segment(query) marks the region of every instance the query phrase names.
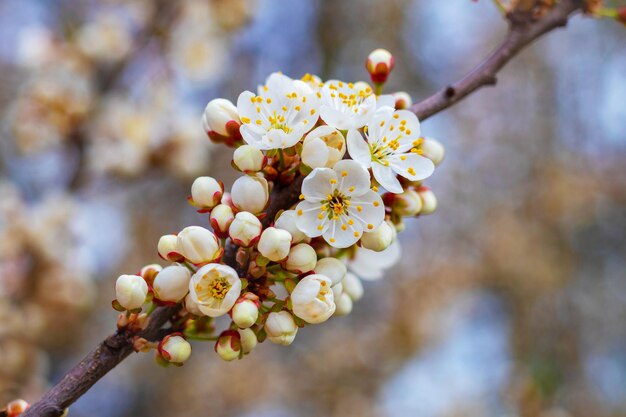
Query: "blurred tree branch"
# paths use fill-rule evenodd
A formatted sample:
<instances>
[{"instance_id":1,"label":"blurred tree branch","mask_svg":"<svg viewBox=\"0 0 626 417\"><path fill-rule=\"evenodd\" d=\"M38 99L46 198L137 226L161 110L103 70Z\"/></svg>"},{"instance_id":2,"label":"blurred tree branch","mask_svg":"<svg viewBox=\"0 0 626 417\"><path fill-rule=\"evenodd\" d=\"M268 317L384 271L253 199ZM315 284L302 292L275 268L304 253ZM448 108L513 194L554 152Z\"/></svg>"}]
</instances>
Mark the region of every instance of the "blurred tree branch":
<instances>
[{"instance_id":1,"label":"blurred tree branch","mask_svg":"<svg viewBox=\"0 0 626 417\"><path fill-rule=\"evenodd\" d=\"M507 15L510 25L510 30L502 43L477 66L461 79L411 107L411 110L423 120L451 106L481 87L495 84L498 71L524 48L543 35L557 28L565 26L570 15L584 7L584 0L562 0L541 16L523 11L512 11ZM133 334L126 330L121 330L110 336L102 342L79 363L66 374L64 378L21 416L25 417L57 417L88 390L102 377L128 356L133 350ZM279 211L297 202L302 178L301 177L289 185L275 188L272 193L271 204L263 223L271 222ZM161 329L178 311L179 307L161 307L151 314L147 328L136 336L153 339L160 334ZM236 248L230 245L226 248L225 261L233 267L237 267L235 260Z\"/></svg>"}]
</instances>

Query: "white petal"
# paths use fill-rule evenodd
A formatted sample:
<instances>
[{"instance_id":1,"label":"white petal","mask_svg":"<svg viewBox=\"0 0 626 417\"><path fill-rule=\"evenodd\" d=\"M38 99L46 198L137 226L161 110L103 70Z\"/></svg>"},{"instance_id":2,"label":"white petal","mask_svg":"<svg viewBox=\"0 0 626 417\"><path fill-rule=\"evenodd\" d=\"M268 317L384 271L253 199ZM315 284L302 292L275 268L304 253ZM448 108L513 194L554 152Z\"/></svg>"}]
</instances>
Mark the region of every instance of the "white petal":
<instances>
[{"instance_id":1,"label":"white petal","mask_svg":"<svg viewBox=\"0 0 626 417\"><path fill-rule=\"evenodd\" d=\"M251 100L254 96L253 92L247 91L243 91L239 96L237 102L237 110L241 118L242 117L252 119L257 116L256 108L255 107Z\"/></svg>"},{"instance_id":2,"label":"white petal","mask_svg":"<svg viewBox=\"0 0 626 417\"><path fill-rule=\"evenodd\" d=\"M320 116L323 120L328 125L337 129L343 130L348 129L348 116L333 107L328 105L322 104L320 108Z\"/></svg>"},{"instance_id":3,"label":"white petal","mask_svg":"<svg viewBox=\"0 0 626 417\"><path fill-rule=\"evenodd\" d=\"M372 168L373 174L377 182L390 192L395 193L401 193L403 189L399 181L396 176L391 167L386 167L378 163L373 163Z\"/></svg>"},{"instance_id":4,"label":"white petal","mask_svg":"<svg viewBox=\"0 0 626 417\"><path fill-rule=\"evenodd\" d=\"M363 231L371 231L377 227L383 222L385 214L385 208L381 197L373 191L369 190L368 192L361 196L353 198L348 211L350 216L363 223Z\"/></svg>"},{"instance_id":5,"label":"white petal","mask_svg":"<svg viewBox=\"0 0 626 417\"><path fill-rule=\"evenodd\" d=\"M366 169L371 166L371 154L369 146L358 130L354 129L349 129L347 136L347 143L348 151L352 159L356 161L362 165Z\"/></svg>"},{"instance_id":6,"label":"white petal","mask_svg":"<svg viewBox=\"0 0 626 417\"><path fill-rule=\"evenodd\" d=\"M329 149L323 140L318 137L312 138L306 138L304 143L301 154L302 161L307 165L312 168L324 167L329 159Z\"/></svg>"},{"instance_id":7,"label":"white petal","mask_svg":"<svg viewBox=\"0 0 626 417\"><path fill-rule=\"evenodd\" d=\"M378 96L377 101L377 109L384 107L390 107L393 109L395 106L395 99L393 95L389 94L385 95L382 95Z\"/></svg>"},{"instance_id":8,"label":"white petal","mask_svg":"<svg viewBox=\"0 0 626 417\"><path fill-rule=\"evenodd\" d=\"M340 192L349 196L353 195L358 196L368 192L371 184L369 172L357 162L352 160L343 160L336 163L333 169L336 173L336 177L338 178L338 185L337 187Z\"/></svg>"},{"instance_id":9,"label":"white petal","mask_svg":"<svg viewBox=\"0 0 626 417\"><path fill-rule=\"evenodd\" d=\"M358 221L351 225L348 224L349 218L346 216L341 216L339 220L333 221L323 235L324 239L332 246L338 248L345 248L351 246L357 242L362 235L362 226Z\"/></svg>"},{"instance_id":10,"label":"white petal","mask_svg":"<svg viewBox=\"0 0 626 417\"><path fill-rule=\"evenodd\" d=\"M263 135L260 135L255 132L246 125L242 125L240 128L240 132L244 140L247 144L259 149L267 149L265 144L263 141Z\"/></svg>"},{"instance_id":11,"label":"white petal","mask_svg":"<svg viewBox=\"0 0 626 417\"><path fill-rule=\"evenodd\" d=\"M326 199L327 195L332 193L335 187L331 182L337 180L336 172L332 169L328 168L315 168L304 180L302 186L302 193L307 201L316 202Z\"/></svg>"},{"instance_id":12,"label":"white petal","mask_svg":"<svg viewBox=\"0 0 626 417\"><path fill-rule=\"evenodd\" d=\"M375 144L382 140L382 137L388 132L388 128L394 123L394 119L392 117L395 110L391 107L384 107L377 110L368 126L368 142L371 144Z\"/></svg>"},{"instance_id":13,"label":"white petal","mask_svg":"<svg viewBox=\"0 0 626 417\"><path fill-rule=\"evenodd\" d=\"M297 206L295 210L296 212L296 227L309 237L316 237L321 235L325 232L329 225L329 220L325 213L321 211L321 205L318 203L312 203L308 201L302 201ZM320 214L324 214L320 220Z\"/></svg>"},{"instance_id":14,"label":"white petal","mask_svg":"<svg viewBox=\"0 0 626 417\"><path fill-rule=\"evenodd\" d=\"M391 168L400 175L412 181L419 181L428 178L434 171L435 166L431 160L417 154L411 153L400 155L394 155L388 158ZM414 173L409 173L408 170L412 168Z\"/></svg>"}]
</instances>

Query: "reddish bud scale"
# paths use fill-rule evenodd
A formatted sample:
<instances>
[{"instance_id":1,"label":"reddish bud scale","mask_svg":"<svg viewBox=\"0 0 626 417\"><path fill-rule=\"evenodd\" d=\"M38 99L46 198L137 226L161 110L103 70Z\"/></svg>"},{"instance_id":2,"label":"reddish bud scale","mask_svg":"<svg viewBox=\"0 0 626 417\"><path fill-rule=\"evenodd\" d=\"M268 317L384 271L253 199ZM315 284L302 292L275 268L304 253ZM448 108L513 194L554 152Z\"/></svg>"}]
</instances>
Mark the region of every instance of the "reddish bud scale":
<instances>
[{"instance_id":1,"label":"reddish bud scale","mask_svg":"<svg viewBox=\"0 0 626 417\"><path fill-rule=\"evenodd\" d=\"M617 20L623 24L626 25L626 7L622 7L617 10Z\"/></svg>"},{"instance_id":2,"label":"reddish bud scale","mask_svg":"<svg viewBox=\"0 0 626 417\"><path fill-rule=\"evenodd\" d=\"M218 223L217 219L210 219L210 223L214 233L218 238L224 239L228 237L228 228L225 230L221 230Z\"/></svg>"},{"instance_id":3,"label":"reddish bud scale","mask_svg":"<svg viewBox=\"0 0 626 417\"><path fill-rule=\"evenodd\" d=\"M372 82L376 84L380 84L385 83L390 73L393 68L394 59L392 57L391 61L391 65L389 68L386 64L382 63L377 64L373 72L370 74Z\"/></svg>"},{"instance_id":4,"label":"reddish bud scale","mask_svg":"<svg viewBox=\"0 0 626 417\"><path fill-rule=\"evenodd\" d=\"M217 253L216 257L213 259L205 262L199 263L191 263L198 268L199 268L208 264L213 263L220 263L224 253L224 248L220 247L219 251Z\"/></svg>"},{"instance_id":5,"label":"reddish bud scale","mask_svg":"<svg viewBox=\"0 0 626 417\"><path fill-rule=\"evenodd\" d=\"M393 203L395 199L395 194L391 193L386 193L382 195L382 199L385 206L391 206Z\"/></svg>"},{"instance_id":6,"label":"reddish bud scale","mask_svg":"<svg viewBox=\"0 0 626 417\"><path fill-rule=\"evenodd\" d=\"M235 330L226 330L221 333L217 341L214 346L214 349L217 353L218 346L221 340L222 342L226 337L230 337L230 348L235 351L241 351L241 342L239 333Z\"/></svg>"},{"instance_id":7,"label":"reddish bud scale","mask_svg":"<svg viewBox=\"0 0 626 417\"><path fill-rule=\"evenodd\" d=\"M157 347L158 353L164 358L169 361L171 357L169 353L163 349L163 347L168 340L172 337L177 336L184 337L184 335L180 332L175 332L164 337L159 343Z\"/></svg>"}]
</instances>

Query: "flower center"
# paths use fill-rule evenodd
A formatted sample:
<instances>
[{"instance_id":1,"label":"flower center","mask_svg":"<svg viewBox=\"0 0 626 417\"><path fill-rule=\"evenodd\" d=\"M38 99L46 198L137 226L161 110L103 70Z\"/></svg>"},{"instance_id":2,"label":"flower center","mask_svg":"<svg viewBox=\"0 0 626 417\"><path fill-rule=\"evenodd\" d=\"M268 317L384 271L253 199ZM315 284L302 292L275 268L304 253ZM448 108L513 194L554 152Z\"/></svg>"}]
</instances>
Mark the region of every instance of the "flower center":
<instances>
[{"instance_id":1,"label":"flower center","mask_svg":"<svg viewBox=\"0 0 626 417\"><path fill-rule=\"evenodd\" d=\"M232 286L226 278L218 276L219 277L212 278L213 270L203 276L203 283L196 284L196 292L199 300L203 302L213 299L222 300L226 295Z\"/></svg>"},{"instance_id":2,"label":"flower center","mask_svg":"<svg viewBox=\"0 0 626 417\"><path fill-rule=\"evenodd\" d=\"M331 194L328 195L326 200L322 201L322 210L326 212L329 219L333 220L337 220L340 215L347 214L348 209L350 205L350 199L346 196L341 193L336 189L331 196Z\"/></svg>"}]
</instances>

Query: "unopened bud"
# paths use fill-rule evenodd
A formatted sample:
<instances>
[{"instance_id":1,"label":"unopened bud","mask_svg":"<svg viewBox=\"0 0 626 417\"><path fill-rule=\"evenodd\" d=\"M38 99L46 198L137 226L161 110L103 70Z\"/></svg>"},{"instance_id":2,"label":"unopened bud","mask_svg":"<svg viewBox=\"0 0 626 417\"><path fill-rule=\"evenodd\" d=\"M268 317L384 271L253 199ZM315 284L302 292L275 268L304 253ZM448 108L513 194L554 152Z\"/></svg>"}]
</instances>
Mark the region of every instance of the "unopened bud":
<instances>
[{"instance_id":1,"label":"unopened bud","mask_svg":"<svg viewBox=\"0 0 626 417\"><path fill-rule=\"evenodd\" d=\"M191 188L191 204L203 211L207 211L219 204L223 194L223 185L212 177L206 176L195 178Z\"/></svg>"},{"instance_id":2,"label":"unopened bud","mask_svg":"<svg viewBox=\"0 0 626 417\"><path fill-rule=\"evenodd\" d=\"M240 329L248 328L256 322L258 318L259 309L260 305L258 296L252 293L247 293L240 297L233 307L231 312L233 321Z\"/></svg>"},{"instance_id":3,"label":"unopened bud","mask_svg":"<svg viewBox=\"0 0 626 417\"><path fill-rule=\"evenodd\" d=\"M361 246L368 249L378 252L381 252L391 245L396 237L396 231L394 226L389 224L386 220L384 222L371 232L365 232L361 239Z\"/></svg>"},{"instance_id":4,"label":"unopened bud","mask_svg":"<svg viewBox=\"0 0 626 417\"><path fill-rule=\"evenodd\" d=\"M363 286L361 281L355 274L348 272L342 283L344 292L350 296L353 301L358 301L363 295L364 291Z\"/></svg>"},{"instance_id":5,"label":"unopened bud","mask_svg":"<svg viewBox=\"0 0 626 417\"><path fill-rule=\"evenodd\" d=\"M251 213L244 211L241 212L237 213L229 229L229 235L231 239L236 245L244 247L249 247L255 244L260 239L262 227L260 220Z\"/></svg>"},{"instance_id":6,"label":"unopened bud","mask_svg":"<svg viewBox=\"0 0 626 417\"><path fill-rule=\"evenodd\" d=\"M124 308L128 310L134 310L140 308L144 303L148 294L148 286L143 277L136 275L120 275L117 280L115 286L116 294L116 298L119 304Z\"/></svg>"},{"instance_id":7,"label":"unopened bud","mask_svg":"<svg viewBox=\"0 0 626 417\"><path fill-rule=\"evenodd\" d=\"M307 134L304 140L301 155L302 162L312 168L325 167L331 168L336 163L342 159L345 154L346 149L344 136L338 130L328 126L320 126Z\"/></svg>"},{"instance_id":8,"label":"unopened bud","mask_svg":"<svg viewBox=\"0 0 626 417\"><path fill-rule=\"evenodd\" d=\"M370 53L366 61L366 68L370 75L373 83L380 84L386 82L387 78L394 66L394 58L390 52L384 49L377 49Z\"/></svg>"},{"instance_id":9,"label":"unopened bud","mask_svg":"<svg viewBox=\"0 0 626 417\"><path fill-rule=\"evenodd\" d=\"M308 323L316 324L326 321L335 311L334 295L331 288L332 282L328 277L320 274L312 274L301 279L295 287L291 294L291 298L293 309L295 315Z\"/></svg>"},{"instance_id":10,"label":"unopened bud","mask_svg":"<svg viewBox=\"0 0 626 417\"><path fill-rule=\"evenodd\" d=\"M286 260L284 263L287 270L300 274L311 271L315 268L317 261L317 255L314 249L309 244L301 243L292 247Z\"/></svg>"},{"instance_id":11,"label":"unopened bud","mask_svg":"<svg viewBox=\"0 0 626 417\"><path fill-rule=\"evenodd\" d=\"M239 329L238 332L240 336L241 345L243 353L246 354L253 350L256 346L258 342L257 336L253 330L249 328L244 329Z\"/></svg>"},{"instance_id":12,"label":"unopened bud","mask_svg":"<svg viewBox=\"0 0 626 417\"><path fill-rule=\"evenodd\" d=\"M210 101L207 105L204 112L202 120L203 127L206 132L214 132L226 137L231 136L232 132L239 129L241 123L236 106L228 100L222 98L218 98Z\"/></svg>"},{"instance_id":13,"label":"unopened bud","mask_svg":"<svg viewBox=\"0 0 626 417\"><path fill-rule=\"evenodd\" d=\"M254 173L260 171L264 168L267 159L259 149L250 145L242 145L235 150L233 156L233 162L238 169L246 173Z\"/></svg>"},{"instance_id":14,"label":"unopened bud","mask_svg":"<svg viewBox=\"0 0 626 417\"><path fill-rule=\"evenodd\" d=\"M420 197L416 191L409 189L400 194L396 194L394 197L392 206L393 212L401 216L414 216L418 214L422 208L422 201Z\"/></svg>"},{"instance_id":15,"label":"unopened bud","mask_svg":"<svg viewBox=\"0 0 626 417\"><path fill-rule=\"evenodd\" d=\"M285 230L270 227L264 230L258 243L258 250L262 255L272 261L277 262L284 260L288 255L290 250L292 238L291 234Z\"/></svg>"},{"instance_id":16,"label":"unopened bud","mask_svg":"<svg viewBox=\"0 0 626 417\"><path fill-rule=\"evenodd\" d=\"M221 256L222 252L217 237L209 230L199 226L190 226L183 229L177 236L178 240L177 244L181 254L190 261L195 264L200 264L214 261Z\"/></svg>"},{"instance_id":17,"label":"unopened bud","mask_svg":"<svg viewBox=\"0 0 626 417\"><path fill-rule=\"evenodd\" d=\"M335 258L330 257L326 257L319 260L316 264L314 269L314 273L323 275L329 278L332 282L332 286L335 286L341 283L345 276L347 271L346 265L341 261Z\"/></svg>"},{"instance_id":18,"label":"unopened bud","mask_svg":"<svg viewBox=\"0 0 626 417\"><path fill-rule=\"evenodd\" d=\"M410 108L413 105L412 100L410 96L407 92L401 91L400 92L396 92L392 94L395 100L395 109L398 110L402 110Z\"/></svg>"},{"instance_id":19,"label":"unopened bud","mask_svg":"<svg viewBox=\"0 0 626 417\"><path fill-rule=\"evenodd\" d=\"M154 294L156 298L162 301L173 302L177 302L183 299L188 292L189 282L191 275L190 270L183 266L175 265L164 268L161 272L160 271L154 280L153 285Z\"/></svg>"},{"instance_id":20,"label":"unopened bud","mask_svg":"<svg viewBox=\"0 0 626 417\"><path fill-rule=\"evenodd\" d=\"M434 139L430 138L425 138L420 146L423 156L431 160L434 164L436 166L440 164L444 158L445 154L445 149L443 145L438 141Z\"/></svg>"},{"instance_id":21,"label":"unopened bud","mask_svg":"<svg viewBox=\"0 0 626 417\"><path fill-rule=\"evenodd\" d=\"M228 236L228 231L231 224L235 217L232 209L229 205L225 204L219 204L213 208L210 214L209 220L215 234L219 237L224 238Z\"/></svg>"},{"instance_id":22,"label":"unopened bud","mask_svg":"<svg viewBox=\"0 0 626 417\"><path fill-rule=\"evenodd\" d=\"M158 349L159 353L164 359L173 364L181 365L191 356L191 346L189 342L183 338L180 333L175 333L165 337L159 344Z\"/></svg>"},{"instance_id":23,"label":"unopened bud","mask_svg":"<svg viewBox=\"0 0 626 417\"><path fill-rule=\"evenodd\" d=\"M348 294L343 292L336 302L336 309L334 315L337 316L343 316L348 315L352 311L353 305L353 301Z\"/></svg>"},{"instance_id":24,"label":"unopened bud","mask_svg":"<svg viewBox=\"0 0 626 417\"><path fill-rule=\"evenodd\" d=\"M430 188L425 186L422 186L417 189L417 192L420 198L422 203L422 207L419 213L425 215L432 214L436 210L437 206L437 199L434 193Z\"/></svg>"},{"instance_id":25,"label":"unopened bud","mask_svg":"<svg viewBox=\"0 0 626 417\"><path fill-rule=\"evenodd\" d=\"M275 227L279 229L285 230L289 232L292 238L292 243L295 244L303 241L307 243L311 239L296 226L296 219L297 215L295 210L287 210L282 212L278 218L275 223Z\"/></svg>"},{"instance_id":26,"label":"unopened bud","mask_svg":"<svg viewBox=\"0 0 626 417\"><path fill-rule=\"evenodd\" d=\"M239 358L242 352L242 347L240 334L236 331L232 330L228 330L221 333L215 345L215 350L222 359L226 361L231 361Z\"/></svg>"},{"instance_id":27,"label":"unopened bud","mask_svg":"<svg viewBox=\"0 0 626 417\"><path fill-rule=\"evenodd\" d=\"M173 262L179 262L185 259L180 253L178 247L178 239L176 235L171 234L162 236L159 240L157 249L160 257L165 260Z\"/></svg>"},{"instance_id":28,"label":"unopened bud","mask_svg":"<svg viewBox=\"0 0 626 417\"><path fill-rule=\"evenodd\" d=\"M278 312L271 312L268 316L264 328L266 332L268 340L274 343L284 345L286 346L291 344L295 338L298 328L292 315L286 311L282 311Z\"/></svg>"},{"instance_id":29,"label":"unopened bud","mask_svg":"<svg viewBox=\"0 0 626 417\"><path fill-rule=\"evenodd\" d=\"M267 204L269 196L267 181L261 177L245 175L237 179L234 183L231 189L231 198L234 205L239 211L248 211L254 214L258 214L264 210Z\"/></svg>"},{"instance_id":30,"label":"unopened bud","mask_svg":"<svg viewBox=\"0 0 626 417\"><path fill-rule=\"evenodd\" d=\"M6 413L6 417L16 417L24 412L30 407L29 403L22 399L17 399L12 401L7 404Z\"/></svg>"},{"instance_id":31,"label":"unopened bud","mask_svg":"<svg viewBox=\"0 0 626 417\"><path fill-rule=\"evenodd\" d=\"M139 275L143 277L146 282L150 285L153 283L156 276L163 268L161 265L157 264L150 264L143 267L142 268Z\"/></svg>"},{"instance_id":32,"label":"unopened bud","mask_svg":"<svg viewBox=\"0 0 626 417\"><path fill-rule=\"evenodd\" d=\"M184 300L184 305L185 309L187 312L197 316L202 316L204 315L200 309L198 305L193 299L191 295L192 294L187 294L187 295Z\"/></svg>"}]
</instances>

